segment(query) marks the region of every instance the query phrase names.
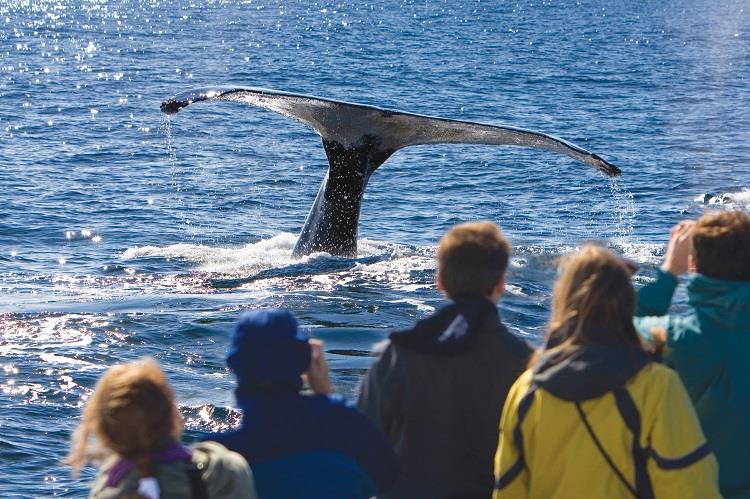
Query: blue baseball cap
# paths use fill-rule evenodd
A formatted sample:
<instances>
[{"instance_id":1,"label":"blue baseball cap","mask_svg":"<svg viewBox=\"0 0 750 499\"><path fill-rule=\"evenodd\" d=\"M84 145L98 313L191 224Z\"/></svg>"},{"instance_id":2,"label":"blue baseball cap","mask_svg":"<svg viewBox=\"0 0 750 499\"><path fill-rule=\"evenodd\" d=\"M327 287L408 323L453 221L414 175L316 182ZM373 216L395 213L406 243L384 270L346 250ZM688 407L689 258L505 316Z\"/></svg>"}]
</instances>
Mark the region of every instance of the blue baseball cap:
<instances>
[{"instance_id":1,"label":"blue baseball cap","mask_svg":"<svg viewBox=\"0 0 750 499\"><path fill-rule=\"evenodd\" d=\"M301 375L308 369L311 361L311 351L307 338L300 336L296 319L287 310L275 309L244 312L236 322L233 338L227 357L227 366L235 373L238 383L236 393L241 394L291 392L298 392L302 387Z\"/></svg>"}]
</instances>

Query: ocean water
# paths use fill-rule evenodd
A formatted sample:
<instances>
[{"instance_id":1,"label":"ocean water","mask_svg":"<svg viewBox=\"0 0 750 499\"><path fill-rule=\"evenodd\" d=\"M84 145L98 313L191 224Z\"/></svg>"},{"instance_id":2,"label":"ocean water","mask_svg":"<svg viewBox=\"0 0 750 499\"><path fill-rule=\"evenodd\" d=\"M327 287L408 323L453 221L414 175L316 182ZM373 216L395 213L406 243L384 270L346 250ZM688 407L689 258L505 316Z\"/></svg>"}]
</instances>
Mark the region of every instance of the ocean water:
<instances>
[{"instance_id":1,"label":"ocean water","mask_svg":"<svg viewBox=\"0 0 750 499\"><path fill-rule=\"evenodd\" d=\"M335 389L350 397L369 363L372 344L433 310L444 301L434 286L434 245L446 228L460 221L490 219L501 225L516 249L500 314L514 332L537 342L545 327L557 257L592 239L603 241L643 265L637 281L647 280L662 257L668 227L682 218L699 216L705 209L750 208L750 4L745 1L558 1L380 0L367 2L294 0L0 0L0 378L0 497L84 496L91 469L75 480L61 463L84 402L106 366L148 355L162 363L177 393L189 437L237 425L232 395L233 379L223 365L232 325L241 310L280 306L292 310L310 335L324 340ZM307 127L270 112L232 103L196 105L169 120L158 111L161 100L194 87L218 84L268 87L438 116L537 129L570 140L621 166L624 175L614 181L566 157L534 150L484 146L422 146L399 151L373 175L363 203L358 258L346 259L320 254L293 261L289 254L328 165L318 136Z\"/></svg>"}]
</instances>

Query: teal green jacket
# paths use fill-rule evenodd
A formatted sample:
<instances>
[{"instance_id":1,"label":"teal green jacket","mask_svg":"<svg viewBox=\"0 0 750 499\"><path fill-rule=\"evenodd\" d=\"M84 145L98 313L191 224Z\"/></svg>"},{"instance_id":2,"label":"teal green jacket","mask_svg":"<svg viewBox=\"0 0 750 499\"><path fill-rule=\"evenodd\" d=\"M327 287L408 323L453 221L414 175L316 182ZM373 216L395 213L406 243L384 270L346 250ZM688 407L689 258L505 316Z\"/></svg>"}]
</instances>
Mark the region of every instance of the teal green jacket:
<instances>
[{"instance_id":1,"label":"teal green jacket","mask_svg":"<svg viewBox=\"0 0 750 499\"><path fill-rule=\"evenodd\" d=\"M750 498L750 282L731 281L710 278L700 274L690 275L687 286L688 308L682 316L667 315L678 280L672 274L659 270L656 281L642 287L639 292L635 323L641 334L650 340L653 328L663 329L667 335L664 362L678 372L694 404L708 442L719 462L719 480L722 494L729 498Z\"/></svg>"}]
</instances>

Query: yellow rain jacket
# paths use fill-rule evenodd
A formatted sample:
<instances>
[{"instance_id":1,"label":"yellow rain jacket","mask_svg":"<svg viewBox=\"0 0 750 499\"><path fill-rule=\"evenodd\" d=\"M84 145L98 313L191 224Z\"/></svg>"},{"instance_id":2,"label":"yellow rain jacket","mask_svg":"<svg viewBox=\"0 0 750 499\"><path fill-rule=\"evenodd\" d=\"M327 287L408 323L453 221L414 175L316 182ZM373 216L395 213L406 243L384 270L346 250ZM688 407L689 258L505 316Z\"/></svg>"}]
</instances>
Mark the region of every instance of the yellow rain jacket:
<instances>
[{"instance_id":1,"label":"yellow rain jacket","mask_svg":"<svg viewBox=\"0 0 750 499\"><path fill-rule=\"evenodd\" d=\"M665 366L652 362L647 353L632 348L615 346L587 346L579 348L566 360L553 352L543 355L536 368L525 372L511 388L502 415L499 445L495 460L496 487L493 498L687 498L719 498L717 463L707 444L686 391L677 374Z\"/></svg>"}]
</instances>

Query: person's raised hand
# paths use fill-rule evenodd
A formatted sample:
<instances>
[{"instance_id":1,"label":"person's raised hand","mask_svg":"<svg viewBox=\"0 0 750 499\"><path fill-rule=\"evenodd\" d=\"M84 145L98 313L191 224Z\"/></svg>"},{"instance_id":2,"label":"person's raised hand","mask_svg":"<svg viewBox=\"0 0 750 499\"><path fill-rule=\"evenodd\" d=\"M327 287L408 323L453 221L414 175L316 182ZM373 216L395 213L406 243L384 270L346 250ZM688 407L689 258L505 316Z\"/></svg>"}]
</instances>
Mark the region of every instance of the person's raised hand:
<instances>
[{"instance_id":1,"label":"person's raised hand","mask_svg":"<svg viewBox=\"0 0 750 499\"><path fill-rule=\"evenodd\" d=\"M652 352L656 354L661 358L663 358L665 354L665 348L667 344L667 333L665 329L661 328L651 328L651 340L650 344Z\"/></svg>"},{"instance_id":2,"label":"person's raised hand","mask_svg":"<svg viewBox=\"0 0 750 499\"><path fill-rule=\"evenodd\" d=\"M309 341L311 352L311 362L309 368L304 374L308 384L314 393L321 395L326 395L332 392L329 377L328 367L323 350L323 342L316 339L310 339Z\"/></svg>"},{"instance_id":3,"label":"person's raised hand","mask_svg":"<svg viewBox=\"0 0 750 499\"><path fill-rule=\"evenodd\" d=\"M689 258L693 250L693 230L695 225L695 221L689 220L685 220L674 226L671 230L670 240L665 254L665 258L662 269L676 276L683 274L689 270Z\"/></svg>"}]
</instances>

